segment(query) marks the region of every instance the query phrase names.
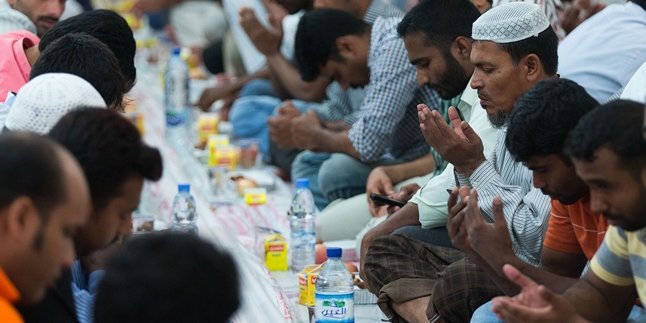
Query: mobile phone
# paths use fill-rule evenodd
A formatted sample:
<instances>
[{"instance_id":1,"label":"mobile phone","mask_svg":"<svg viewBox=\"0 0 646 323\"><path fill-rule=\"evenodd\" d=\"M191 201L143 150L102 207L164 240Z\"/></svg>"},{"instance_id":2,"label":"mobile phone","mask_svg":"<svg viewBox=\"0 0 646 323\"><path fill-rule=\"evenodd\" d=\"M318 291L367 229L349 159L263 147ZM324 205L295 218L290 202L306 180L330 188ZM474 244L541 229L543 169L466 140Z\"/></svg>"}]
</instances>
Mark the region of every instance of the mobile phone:
<instances>
[{"instance_id":1,"label":"mobile phone","mask_svg":"<svg viewBox=\"0 0 646 323\"><path fill-rule=\"evenodd\" d=\"M380 195L375 193L370 193L370 199L379 204L385 204L391 206L396 206L401 207L405 206L406 203L405 203L401 201L391 199L385 196Z\"/></svg>"}]
</instances>

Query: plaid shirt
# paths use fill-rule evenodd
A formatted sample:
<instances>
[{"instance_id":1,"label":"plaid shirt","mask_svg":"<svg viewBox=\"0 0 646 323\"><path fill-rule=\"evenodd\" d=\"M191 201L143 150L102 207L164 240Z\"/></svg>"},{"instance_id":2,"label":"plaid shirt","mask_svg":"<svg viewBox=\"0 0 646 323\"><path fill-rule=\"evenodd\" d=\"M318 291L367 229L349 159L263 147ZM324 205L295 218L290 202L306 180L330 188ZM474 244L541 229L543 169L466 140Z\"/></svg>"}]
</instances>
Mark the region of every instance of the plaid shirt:
<instances>
[{"instance_id":1,"label":"plaid shirt","mask_svg":"<svg viewBox=\"0 0 646 323\"><path fill-rule=\"evenodd\" d=\"M430 152L430 147L425 142L419 127L416 105L420 103L425 103L432 107L439 107L439 98L436 93L426 87L420 88L416 81L416 73L415 69L408 60L407 54L403 41L396 33L396 26L399 22L400 18L378 18L372 28L368 64L370 71L370 82L365 88L365 97L362 103L358 118L349 131L349 138L363 162L373 162L385 156L399 159L403 161L409 161L420 157Z\"/></svg>"},{"instance_id":2,"label":"plaid shirt","mask_svg":"<svg viewBox=\"0 0 646 323\"><path fill-rule=\"evenodd\" d=\"M327 87L326 94L328 99L320 106L319 113L322 119L334 121L343 120L348 125L352 125L358 118L361 105L365 95L364 88L350 88L345 92L335 80ZM404 13L398 8L384 0L373 0L367 10L363 18L366 23L373 24L377 18L382 17L386 18L391 17L403 17Z\"/></svg>"}]
</instances>

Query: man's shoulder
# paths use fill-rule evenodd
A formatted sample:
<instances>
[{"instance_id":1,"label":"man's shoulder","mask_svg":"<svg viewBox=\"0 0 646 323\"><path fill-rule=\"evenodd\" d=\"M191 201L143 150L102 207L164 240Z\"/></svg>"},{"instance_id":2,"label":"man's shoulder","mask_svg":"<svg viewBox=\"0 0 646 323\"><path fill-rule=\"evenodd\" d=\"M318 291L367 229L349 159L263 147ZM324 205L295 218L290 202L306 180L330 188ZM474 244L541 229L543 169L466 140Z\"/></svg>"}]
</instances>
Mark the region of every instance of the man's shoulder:
<instances>
[{"instance_id":1,"label":"man's shoulder","mask_svg":"<svg viewBox=\"0 0 646 323\"><path fill-rule=\"evenodd\" d=\"M381 38L386 37L395 37L399 38L397 33L396 28L402 18L400 17L378 17L373 24L372 33L373 37Z\"/></svg>"}]
</instances>

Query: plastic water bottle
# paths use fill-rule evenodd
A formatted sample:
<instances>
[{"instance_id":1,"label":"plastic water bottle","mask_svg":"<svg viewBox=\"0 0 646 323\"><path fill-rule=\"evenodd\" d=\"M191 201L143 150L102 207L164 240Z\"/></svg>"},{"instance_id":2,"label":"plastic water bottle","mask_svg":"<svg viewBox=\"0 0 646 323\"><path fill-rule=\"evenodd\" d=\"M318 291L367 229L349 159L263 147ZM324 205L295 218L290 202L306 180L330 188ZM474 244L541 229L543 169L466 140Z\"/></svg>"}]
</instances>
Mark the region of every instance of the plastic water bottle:
<instances>
[{"instance_id":1,"label":"plastic water bottle","mask_svg":"<svg viewBox=\"0 0 646 323\"><path fill-rule=\"evenodd\" d=\"M166 118L166 123L167 127L172 128L182 126L186 123L187 111L190 107L189 96L189 77L188 66L181 57L181 52L180 48L174 48L166 68L164 83L165 96L164 97L164 103Z\"/></svg>"},{"instance_id":2,"label":"plastic water bottle","mask_svg":"<svg viewBox=\"0 0 646 323\"><path fill-rule=\"evenodd\" d=\"M185 232L197 234L197 227L196 223L197 219L197 215L194 198L190 193L190 184L178 184L178 194L174 197L171 214L172 218L172 224L171 229L172 231Z\"/></svg>"},{"instance_id":3,"label":"plastic water bottle","mask_svg":"<svg viewBox=\"0 0 646 323\"><path fill-rule=\"evenodd\" d=\"M300 272L306 265L315 264L315 208L313 196L308 188L309 184L308 178L296 179L296 191L292 200L288 215L290 223L291 233L291 267L294 272Z\"/></svg>"},{"instance_id":4,"label":"plastic water bottle","mask_svg":"<svg viewBox=\"0 0 646 323\"><path fill-rule=\"evenodd\" d=\"M346 268L341 259L343 249L335 247L331 247L327 249L327 255L328 259L325 263L316 281L315 300L315 323L342 322L347 323L354 322L354 286L351 273Z\"/></svg>"}]
</instances>

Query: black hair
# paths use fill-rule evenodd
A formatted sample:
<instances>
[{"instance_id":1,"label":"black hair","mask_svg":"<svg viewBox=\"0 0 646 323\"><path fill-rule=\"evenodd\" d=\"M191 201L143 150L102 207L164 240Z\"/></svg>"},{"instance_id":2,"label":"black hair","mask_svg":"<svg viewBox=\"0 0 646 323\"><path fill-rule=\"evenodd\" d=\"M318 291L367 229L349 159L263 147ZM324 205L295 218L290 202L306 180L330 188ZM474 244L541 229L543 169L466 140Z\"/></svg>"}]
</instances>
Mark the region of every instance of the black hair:
<instances>
[{"instance_id":1,"label":"black hair","mask_svg":"<svg viewBox=\"0 0 646 323\"><path fill-rule=\"evenodd\" d=\"M122 251L109 262L106 273L99 286L95 302L94 319L96 323L128 323L151 322L163 323L200 322L225 323L240 305L239 279L234 261L229 254L190 234L173 234L165 233L139 236L134 237L125 244Z\"/></svg>"},{"instance_id":2,"label":"black hair","mask_svg":"<svg viewBox=\"0 0 646 323\"><path fill-rule=\"evenodd\" d=\"M305 81L312 81L318 77L320 73L320 68L327 63L329 59L341 60L336 44L336 40L340 37L350 35L363 35L369 28L368 24L346 12L332 9L318 9L307 12L303 15L299 22L295 40L295 56L297 64L301 77Z\"/></svg>"},{"instance_id":3,"label":"black hair","mask_svg":"<svg viewBox=\"0 0 646 323\"><path fill-rule=\"evenodd\" d=\"M579 123L572 132L566 146L565 152L571 157L590 161L594 160L596 151L602 147L606 147L618 155L623 164L629 167L637 176L646 161L646 145L643 140L642 129L645 108L643 103L626 100L615 100L600 106L581 119Z\"/></svg>"},{"instance_id":4,"label":"black hair","mask_svg":"<svg viewBox=\"0 0 646 323\"><path fill-rule=\"evenodd\" d=\"M516 161L526 161L535 156L543 156L553 154L562 155L565 142L569 133L577 124L580 119L598 105L597 101L588 94L583 87L568 79L550 79L539 82L531 89L520 97L515 104L510 117L505 142L506 147Z\"/></svg>"},{"instance_id":5,"label":"black hair","mask_svg":"<svg viewBox=\"0 0 646 323\"><path fill-rule=\"evenodd\" d=\"M514 65L517 65L522 59L528 55L533 54L537 55L543 66L545 74L551 75L556 75L558 68L558 57L557 50L559 42L558 38L551 26L548 27L548 28L537 35L515 42L498 44L500 48L509 54Z\"/></svg>"},{"instance_id":6,"label":"black hair","mask_svg":"<svg viewBox=\"0 0 646 323\"><path fill-rule=\"evenodd\" d=\"M29 197L38 209L45 223L52 208L67 198L67 191L64 185L65 181L60 158L60 146L51 140L31 133L9 132L0 135L0 178L2 183L0 187L0 209L7 207L17 198L23 196Z\"/></svg>"},{"instance_id":7,"label":"black hair","mask_svg":"<svg viewBox=\"0 0 646 323\"><path fill-rule=\"evenodd\" d=\"M93 207L96 212L106 206L109 200L119 195L121 186L134 175L139 175L148 180L158 180L162 174L162 159L158 150L148 146L143 142L137 128L126 118L111 110L94 108L71 111L58 121L49 133L49 137L53 139L69 150L78 161L87 179L90 190Z\"/></svg>"},{"instance_id":8,"label":"black hair","mask_svg":"<svg viewBox=\"0 0 646 323\"><path fill-rule=\"evenodd\" d=\"M107 10L92 10L63 20L55 24L54 27L44 34L39 43L39 49L41 53L56 40L68 34L79 32L84 32L96 38L107 46L118 60L121 72L125 79L123 93L127 92L134 86L136 79L136 69L134 63L134 58L136 50L136 44L134 39L132 30L128 25L125 19L115 12Z\"/></svg>"},{"instance_id":9,"label":"black hair","mask_svg":"<svg viewBox=\"0 0 646 323\"><path fill-rule=\"evenodd\" d=\"M397 31L400 37L404 37L410 34L420 32L424 34L428 43L445 47L450 46L454 39L460 36L470 38L471 36L473 22L478 19L480 13L470 0L422 0L407 13L397 27Z\"/></svg>"},{"instance_id":10,"label":"black hair","mask_svg":"<svg viewBox=\"0 0 646 323\"><path fill-rule=\"evenodd\" d=\"M30 79L46 73L67 73L76 75L88 81L100 94L109 107L121 111L123 107L124 85L125 81L119 67L117 59L107 46L94 37L84 33L72 33L61 37L55 41L43 51L31 70Z\"/></svg>"}]
</instances>

